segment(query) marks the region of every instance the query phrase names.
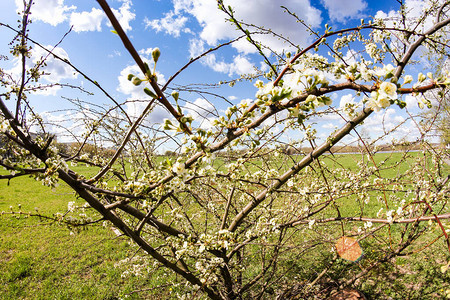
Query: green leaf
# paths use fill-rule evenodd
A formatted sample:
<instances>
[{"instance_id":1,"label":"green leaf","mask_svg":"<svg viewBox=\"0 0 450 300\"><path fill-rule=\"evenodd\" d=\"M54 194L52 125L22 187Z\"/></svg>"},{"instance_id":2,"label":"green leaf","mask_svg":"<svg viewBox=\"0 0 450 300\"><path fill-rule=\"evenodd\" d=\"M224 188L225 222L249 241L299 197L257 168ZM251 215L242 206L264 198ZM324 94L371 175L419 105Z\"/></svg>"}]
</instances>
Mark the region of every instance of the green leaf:
<instances>
[{"instance_id":1,"label":"green leaf","mask_svg":"<svg viewBox=\"0 0 450 300\"><path fill-rule=\"evenodd\" d=\"M143 89L145 90L144 91L145 93L153 98L159 98L147 87Z\"/></svg>"},{"instance_id":2,"label":"green leaf","mask_svg":"<svg viewBox=\"0 0 450 300\"><path fill-rule=\"evenodd\" d=\"M151 73L150 69L147 63L145 62L144 61L144 66L147 74L150 75Z\"/></svg>"}]
</instances>

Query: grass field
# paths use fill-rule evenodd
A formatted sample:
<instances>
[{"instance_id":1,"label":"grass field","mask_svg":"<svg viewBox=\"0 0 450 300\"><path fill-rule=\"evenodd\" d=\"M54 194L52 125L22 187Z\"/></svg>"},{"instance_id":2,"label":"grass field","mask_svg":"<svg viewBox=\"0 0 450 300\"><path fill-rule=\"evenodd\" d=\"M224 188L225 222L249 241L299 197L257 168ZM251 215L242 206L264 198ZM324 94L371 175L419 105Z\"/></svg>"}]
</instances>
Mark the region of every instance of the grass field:
<instances>
[{"instance_id":1,"label":"grass field","mask_svg":"<svg viewBox=\"0 0 450 300\"><path fill-rule=\"evenodd\" d=\"M4 212L0 218L0 299L117 299L129 294L131 298L143 298L154 299L158 297L162 299L170 298L169 292L164 294L153 292L152 287L165 284L159 279L173 274L164 275L164 271L160 269L152 271L148 276L140 277L134 276L123 278L121 269L113 266L119 261L139 254L134 246L124 237L117 237L110 227L100 224L87 227L79 231L56 224L49 225L47 220L40 220L36 218L27 218L25 214L10 214L9 211L36 212L49 215L67 211L68 201L74 201L78 204L84 204L63 184L53 189L42 186L41 183L27 177L20 177L9 181L0 181L0 211ZM441 265L450 258L442 239L431 247L408 258L397 258L396 266L388 264L371 276L376 280L390 279L397 283L385 285L386 295L391 295L393 299L401 299L401 295L409 295L410 300L421 293L424 299L444 298L449 285L450 276L439 271ZM356 161L360 159L360 155L340 155L336 158L345 168L357 168ZM408 163L383 171L383 177L391 177L408 169ZM400 159L401 153L379 154L375 157L377 164L389 158L395 161ZM377 240L366 239L364 245L367 258L376 248ZM94 174L96 169L77 166L77 171L86 174ZM342 263L333 267L331 271L338 275L347 264ZM327 166L333 167L335 163L331 157L323 159ZM372 285L366 285L365 293L371 292ZM309 268L306 262L299 270ZM149 290L143 293L132 293L138 290ZM408 290L412 286L418 291ZM365 283L359 283L363 290ZM412 154L411 159L420 153ZM151 276L159 273L164 276ZM320 263L320 258L313 263Z\"/></svg>"},{"instance_id":2,"label":"grass field","mask_svg":"<svg viewBox=\"0 0 450 300\"><path fill-rule=\"evenodd\" d=\"M0 299L115 299L120 296L147 287L148 280L134 277L126 278L121 277L123 270L114 267L114 264L123 259L134 255L136 250L125 237L117 237L111 228L98 225L85 227L79 231L56 224L49 225L48 221L35 218L27 218L25 214L21 215L3 214L0 219ZM14 178L9 183L5 180L0 182L0 211L7 212L13 211L36 212L46 215L67 212L68 201L75 201L79 206L83 204L64 183L52 190L38 182L26 177ZM96 171L91 168L77 167L79 171L92 174Z\"/></svg>"}]
</instances>

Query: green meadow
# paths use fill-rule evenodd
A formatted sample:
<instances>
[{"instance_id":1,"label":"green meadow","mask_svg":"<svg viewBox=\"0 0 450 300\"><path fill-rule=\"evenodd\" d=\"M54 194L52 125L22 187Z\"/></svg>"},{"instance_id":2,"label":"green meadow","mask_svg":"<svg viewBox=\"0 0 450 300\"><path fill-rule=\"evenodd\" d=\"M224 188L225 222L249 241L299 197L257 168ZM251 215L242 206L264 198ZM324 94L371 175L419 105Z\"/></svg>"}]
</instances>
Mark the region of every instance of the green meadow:
<instances>
[{"instance_id":1,"label":"green meadow","mask_svg":"<svg viewBox=\"0 0 450 300\"><path fill-rule=\"evenodd\" d=\"M164 299L171 298L171 288L162 293L153 287L165 284L164 276L175 276L158 268L144 276L122 276L123 269L114 266L117 262L126 258L143 255L126 237L117 236L109 226L104 226L102 222L82 228L69 228L65 225L34 217L28 217L28 213L37 213L50 216L67 211L68 201L74 201L78 206L84 203L63 183L52 189L44 186L30 177L22 177L0 181L0 270L0 299L116 299L128 297L130 299ZM445 299L450 280L450 272L442 273L440 268L450 257L444 241L441 239L422 251L413 254L407 257L400 257L373 272L370 277L378 286L359 281L358 287L374 299L416 299L419 294L422 299ZM389 153L377 154L374 159L384 178L391 178L408 170L411 161L422 153L416 152L404 157L402 153ZM354 154L325 156L322 161L329 168L342 167L356 170L358 161L363 159L369 164L373 163L365 156ZM321 270L326 263L327 257L317 257L311 260L293 261L294 271L301 273L310 270ZM330 278L345 276L345 268L358 268L357 264L340 262L329 268ZM367 239L362 243L367 260L377 252L377 244L381 241L374 239ZM349 198L342 206L342 212L348 215L354 213L353 199ZM93 175L98 169L76 166L76 171L82 174ZM430 238L419 242L426 246L431 238L436 238L436 230L430 233ZM330 230L336 230L339 224L330 224ZM254 171L262 166L254 165L248 168ZM447 165L441 172L448 174L449 169ZM300 161L300 156L286 159ZM445 219L444 224L449 227L449 222ZM397 234L394 229L390 234ZM395 165L398 160L401 164Z\"/></svg>"}]
</instances>

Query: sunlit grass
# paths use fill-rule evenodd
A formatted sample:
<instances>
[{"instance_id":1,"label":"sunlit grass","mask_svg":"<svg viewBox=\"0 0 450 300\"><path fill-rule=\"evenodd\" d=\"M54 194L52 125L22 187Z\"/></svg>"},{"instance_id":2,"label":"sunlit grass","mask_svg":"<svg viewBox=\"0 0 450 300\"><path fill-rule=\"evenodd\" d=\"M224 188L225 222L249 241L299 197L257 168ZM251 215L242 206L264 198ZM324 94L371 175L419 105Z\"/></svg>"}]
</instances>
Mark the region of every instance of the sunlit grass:
<instances>
[{"instance_id":1,"label":"sunlit grass","mask_svg":"<svg viewBox=\"0 0 450 300\"><path fill-rule=\"evenodd\" d=\"M147 287L148 281L137 277L121 278L123 269L113 267L117 261L131 256L136 252L136 248L130 244L128 239L116 236L109 226L103 227L101 222L97 225L85 227L78 231L56 223L51 224L48 220L36 218L27 218L25 213L29 212L51 216L59 212L66 213L68 201L75 201L79 206L84 203L63 183L52 189L28 177L13 178L9 183L5 180L0 181L0 211L7 212L0 217L0 299L113 299L124 294ZM78 166L77 171L96 173L94 169ZM24 213L11 215L11 211Z\"/></svg>"}]
</instances>

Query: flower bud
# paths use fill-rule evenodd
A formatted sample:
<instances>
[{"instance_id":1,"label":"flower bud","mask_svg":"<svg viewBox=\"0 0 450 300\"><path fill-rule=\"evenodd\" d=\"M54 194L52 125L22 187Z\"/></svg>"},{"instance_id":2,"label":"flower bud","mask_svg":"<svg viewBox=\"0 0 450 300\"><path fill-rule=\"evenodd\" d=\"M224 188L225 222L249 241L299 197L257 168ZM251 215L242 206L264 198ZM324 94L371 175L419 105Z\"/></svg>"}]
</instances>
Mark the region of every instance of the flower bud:
<instances>
[{"instance_id":1,"label":"flower bud","mask_svg":"<svg viewBox=\"0 0 450 300\"><path fill-rule=\"evenodd\" d=\"M166 130L173 130L174 127L172 123L169 119L164 119L163 129Z\"/></svg>"},{"instance_id":2,"label":"flower bud","mask_svg":"<svg viewBox=\"0 0 450 300\"><path fill-rule=\"evenodd\" d=\"M159 48L157 47L158 48L154 48L152 52L152 56L155 63L156 65L156 61L157 62L159 58L161 53Z\"/></svg>"},{"instance_id":3,"label":"flower bud","mask_svg":"<svg viewBox=\"0 0 450 300\"><path fill-rule=\"evenodd\" d=\"M421 82L423 82L426 78L424 74L423 73L419 73L418 77L418 81Z\"/></svg>"},{"instance_id":4,"label":"flower bud","mask_svg":"<svg viewBox=\"0 0 450 300\"><path fill-rule=\"evenodd\" d=\"M413 78L411 75L406 75L404 78L404 83L402 84L407 84L411 82L412 82Z\"/></svg>"},{"instance_id":5,"label":"flower bud","mask_svg":"<svg viewBox=\"0 0 450 300\"><path fill-rule=\"evenodd\" d=\"M179 98L179 93L177 91L173 91L171 94L175 101L177 101Z\"/></svg>"},{"instance_id":6,"label":"flower bud","mask_svg":"<svg viewBox=\"0 0 450 300\"><path fill-rule=\"evenodd\" d=\"M133 77L135 78L132 78L131 82L136 86L139 86L142 82L142 80L137 77Z\"/></svg>"},{"instance_id":7,"label":"flower bud","mask_svg":"<svg viewBox=\"0 0 450 300\"><path fill-rule=\"evenodd\" d=\"M313 95L308 95L308 96L305 101L305 103L307 103L315 101L317 98L317 96Z\"/></svg>"}]
</instances>

